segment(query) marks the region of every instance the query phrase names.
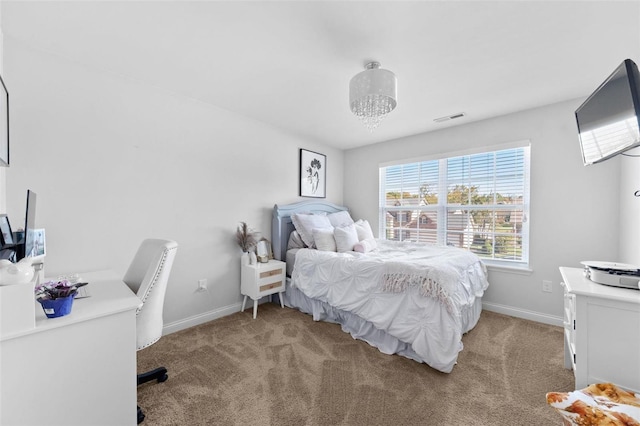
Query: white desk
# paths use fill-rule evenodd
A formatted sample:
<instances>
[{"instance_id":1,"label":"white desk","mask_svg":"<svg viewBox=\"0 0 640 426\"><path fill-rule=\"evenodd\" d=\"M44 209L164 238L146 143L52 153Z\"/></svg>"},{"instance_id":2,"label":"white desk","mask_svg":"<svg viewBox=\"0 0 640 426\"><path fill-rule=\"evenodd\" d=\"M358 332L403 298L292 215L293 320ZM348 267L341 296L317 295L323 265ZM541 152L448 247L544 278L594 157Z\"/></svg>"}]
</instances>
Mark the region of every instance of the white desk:
<instances>
[{"instance_id":1,"label":"white desk","mask_svg":"<svg viewBox=\"0 0 640 426\"><path fill-rule=\"evenodd\" d=\"M48 319L37 301L35 328L0 337L0 425L136 425L136 308L142 303L114 272L106 271L81 274L83 280L88 281L91 297L75 300L70 315Z\"/></svg>"}]
</instances>

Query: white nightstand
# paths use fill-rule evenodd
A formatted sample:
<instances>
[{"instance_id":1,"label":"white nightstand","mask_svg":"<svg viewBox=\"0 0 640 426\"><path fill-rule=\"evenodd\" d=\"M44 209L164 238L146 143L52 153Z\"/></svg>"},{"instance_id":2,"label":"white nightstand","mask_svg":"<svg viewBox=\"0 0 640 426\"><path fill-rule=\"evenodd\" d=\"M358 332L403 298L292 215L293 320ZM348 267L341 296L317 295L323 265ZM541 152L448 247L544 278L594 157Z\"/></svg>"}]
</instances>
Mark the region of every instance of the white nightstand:
<instances>
[{"instance_id":1,"label":"white nightstand","mask_svg":"<svg viewBox=\"0 0 640 426\"><path fill-rule=\"evenodd\" d=\"M255 319L257 315L258 300L265 296L271 295L275 293L279 293L280 304L284 309L283 298L283 293L285 290L286 268L285 262L275 260L271 260L267 263L256 263L251 265L242 263L241 268L241 293L244 297L241 311L244 311L248 296L254 301L253 310L253 318Z\"/></svg>"}]
</instances>

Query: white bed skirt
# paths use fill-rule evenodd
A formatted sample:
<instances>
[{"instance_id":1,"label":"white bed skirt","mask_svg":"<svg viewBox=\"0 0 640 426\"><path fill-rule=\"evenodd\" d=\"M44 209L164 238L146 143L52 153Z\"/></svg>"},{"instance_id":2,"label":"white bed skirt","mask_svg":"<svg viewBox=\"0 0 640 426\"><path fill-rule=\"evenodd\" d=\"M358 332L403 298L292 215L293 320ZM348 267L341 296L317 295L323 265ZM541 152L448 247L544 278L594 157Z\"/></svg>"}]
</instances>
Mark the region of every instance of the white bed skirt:
<instances>
[{"instance_id":1,"label":"white bed skirt","mask_svg":"<svg viewBox=\"0 0 640 426\"><path fill-rule=\"evenodd\" d=\"M352 313L335 308L327 303L307 297L302 291L289 285L290 278L287 278L286 290L284 294L284 302L286 306L297 309L305 313L312 315L314 320L340 324L343 331L350 334L355 339L362 340L375 347L381 352L387 354L397 354L416 361L429 364L428 360L422 359L412 348L410 344L402 341L375 327L371 323ZM476 298L474 303L461 312L463 334L474 328L478 321L482 308L481 298Z\"/></svg>"}]
</instances>

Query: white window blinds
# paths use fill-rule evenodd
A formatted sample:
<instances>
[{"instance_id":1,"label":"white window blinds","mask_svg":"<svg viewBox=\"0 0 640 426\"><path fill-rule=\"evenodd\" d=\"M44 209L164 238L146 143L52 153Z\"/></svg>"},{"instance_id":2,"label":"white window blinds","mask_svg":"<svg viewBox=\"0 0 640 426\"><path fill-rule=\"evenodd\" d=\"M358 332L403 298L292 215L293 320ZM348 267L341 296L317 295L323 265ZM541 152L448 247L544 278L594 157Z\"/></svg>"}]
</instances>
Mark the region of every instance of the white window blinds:
<instances>
[{"instance_id":1,"label":"white window blinds","mask_svg":"<svg viewBox=\"0 0 640 426\"><path fill-rule=\"evenodd\" d=\"M523 146L487 152L381 167L380 172L380 237L392 240L424 242L466 248L489 262L527 265L528 260L529 158L529 144Z\"/></svg>"}]
</instances>

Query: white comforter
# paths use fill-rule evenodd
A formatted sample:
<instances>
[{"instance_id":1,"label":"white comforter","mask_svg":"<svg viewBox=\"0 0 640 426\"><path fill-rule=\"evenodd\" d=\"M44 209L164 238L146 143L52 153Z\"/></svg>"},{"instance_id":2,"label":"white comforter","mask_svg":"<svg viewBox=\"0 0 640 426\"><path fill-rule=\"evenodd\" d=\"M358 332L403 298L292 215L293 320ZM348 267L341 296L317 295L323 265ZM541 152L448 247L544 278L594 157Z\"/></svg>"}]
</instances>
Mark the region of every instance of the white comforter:
<instances>
[{"instance_id":1,"label":"white comforter","mask_svg":"<svg viewBox=\"0 0 640 426\"><path fill-rule=\"evenodd\" d=\"M306 296L326 302L335 307L355 314L400 340L411 344L413 350L430 366L444 372L451 372L462 346L461 338L464 332L461 317L463 310L470 307L478 297L482 296L488 285L485 267L477 256L465 250L449 247L381 240L377 240L378 250L364 254L354 252L340 253L301 249L296 255L291 284L301 290Z\"/></svg>"}]
</instances>

